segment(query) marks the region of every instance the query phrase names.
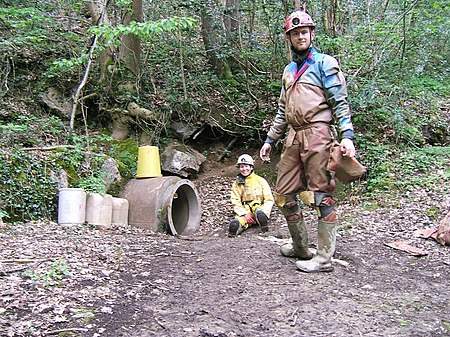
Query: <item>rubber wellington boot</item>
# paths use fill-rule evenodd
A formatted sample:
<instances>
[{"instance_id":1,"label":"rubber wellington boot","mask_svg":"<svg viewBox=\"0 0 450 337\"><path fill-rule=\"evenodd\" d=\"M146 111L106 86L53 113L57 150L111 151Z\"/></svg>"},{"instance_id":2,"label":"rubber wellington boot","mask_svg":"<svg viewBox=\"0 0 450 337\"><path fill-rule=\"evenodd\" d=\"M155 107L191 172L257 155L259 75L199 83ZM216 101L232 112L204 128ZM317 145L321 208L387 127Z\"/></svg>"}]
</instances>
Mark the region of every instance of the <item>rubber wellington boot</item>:
<instances>
[{"instance_id":1,"label":"rubber wellington boot","mask_svg":"<svg viewBox=\"0 0 450 337\"><path fill-rule=\"evenodd\" d=\"M308 246L308 233L306 225L303 219L296 221L288 221L288 226L293 242L292 244L289 243L281 246L280 251L283 256L292 257L296 257L303 260L307 260L312 259L313 255Z\"/></svg>"},{"instance_id":2,"label":"rubber wellington boot","mask_svg":"<svg viewBox=\"0 0 450 337\"><path fill-rule=\"evenodd\" d=\"M255 213L255 218L261 229L261 232L264 233L268 231L268 218L264 211L260 209L257 209Z\"/></svg>"},{"instance_id":3,"label":"rubber wellington boot","mask_svg":"<svg viewBox=\"0 0 450 337\"><path fill-rule=\"evenodd\" d=\"M230 223L229 227L229 231L228 236L230 237L234 237L238 235L243 231L243 227L240 223L238 219L233 219Z\"/></svg>"},{"instance_id":4,"label":"rubber wellington boot","mask_svg":"<svg viewBox=\"0 0 450 337\"><path fill-rule=\"evenodd\" d=\"M307 261L297 261L296 265L299 270L310 273L315 272L329 272L333 271L334 267L332 266L331 259L334 254L335 250L336 238L336 222L331 222L319 221L318 226L318 245L317 254L311 260Z\"/></svg>"}]
</instances>

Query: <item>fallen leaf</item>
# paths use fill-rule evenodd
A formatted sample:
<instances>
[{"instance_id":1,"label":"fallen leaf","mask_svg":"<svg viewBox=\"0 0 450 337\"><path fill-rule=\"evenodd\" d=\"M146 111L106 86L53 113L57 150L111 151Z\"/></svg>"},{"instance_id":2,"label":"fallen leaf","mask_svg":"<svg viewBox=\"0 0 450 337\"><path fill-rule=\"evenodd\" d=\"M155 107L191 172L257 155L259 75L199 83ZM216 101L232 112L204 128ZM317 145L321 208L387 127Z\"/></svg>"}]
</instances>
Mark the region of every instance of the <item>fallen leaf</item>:
<instances>
[{"instance_id":1,"label":"fallen leaf","mask_svg":"<svg viewBox=\"0 0 450 337\"><path fill-rule=\"evenodd\" d=\"M424 229L420 229L416 230L413 234L414 237L423 238L428 238L433 237L433 234L436 233L437 229L435 228L428 228Z\"/></svg>"},{"instance_id":2,"label":"fallen leaf","mask_svg":"<svg viewBox=\"0 0 450 337\"><path fill-rule=\"evenodd\" d=\"M406 243L402 240L396 240L394 241L389 243L385 243L385 245L395 249L404 251L414 256L423 256L428 255L428 252L424 250Z\"/></svg>"}]
</instances>

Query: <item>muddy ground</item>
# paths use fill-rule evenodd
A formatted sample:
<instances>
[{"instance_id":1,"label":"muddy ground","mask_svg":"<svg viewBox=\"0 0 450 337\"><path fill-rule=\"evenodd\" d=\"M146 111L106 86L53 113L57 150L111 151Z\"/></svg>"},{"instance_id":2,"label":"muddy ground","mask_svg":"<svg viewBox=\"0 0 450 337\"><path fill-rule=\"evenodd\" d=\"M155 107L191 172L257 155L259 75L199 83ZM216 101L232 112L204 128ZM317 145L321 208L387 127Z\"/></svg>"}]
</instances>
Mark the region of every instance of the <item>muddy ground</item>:
<instances>
[{"instance_id":1,"label":"muddy ground","mask_svg":"<svg viewBox=\"0 0 450 337\"><path fill-rule=\"evenodd\" d=\"M450 208L450 197L445 184L432 191L417 189L406 193L398 200L369 208L368 202L356 196L341 201L338 210L340 218L334 273L306 274L296 270L295 260L279 255L279 246L288 240L288 230L279 212L274 209L269 232L262 235L257 228L252 228L236 238L227 238L225 231L231 216L228 193L236 172L231 167L227 170L212 171L194 180L201 199L203 209L201 226L195 235L183 238L127 227L114 228L102 231L84 226L63 228L55 223L38 223L19 225L3 225L0 229L0 336L126 336L219 337L382 336L450 336L450 247L444 247L431 240L413 237L414 230L435 226ZM385 245L397 239L426 251L427 255L417 256ZM315 244L316 232L314 214L305 208L306 219L310 226L311 244ZM440 214L434 219L429 216L431 208Z\"/></svg>"}]
</instances>

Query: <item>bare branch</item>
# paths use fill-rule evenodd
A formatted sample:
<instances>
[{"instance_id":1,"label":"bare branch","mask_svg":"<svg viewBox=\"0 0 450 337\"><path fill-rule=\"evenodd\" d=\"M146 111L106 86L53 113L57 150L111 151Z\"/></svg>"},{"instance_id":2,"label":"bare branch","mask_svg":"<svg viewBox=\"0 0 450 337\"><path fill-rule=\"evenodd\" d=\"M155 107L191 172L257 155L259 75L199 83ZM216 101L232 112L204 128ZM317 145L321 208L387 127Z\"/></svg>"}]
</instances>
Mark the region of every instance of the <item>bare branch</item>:
<instances>
[{"instance_id":1,"label":"bare branch","mask_svg":"<svg viewBox=\"0 0 450 337\"><path fill-rule=\"evenodd\" d=\"M50 151L63 148L75 148L75 146L71 145L56 145L58 146L40 147L34 147L22 148L23 151L31 151L35 150L42 151Z\"/></svg>"},{"instance_id":2,"label":"bare branch","mask_svg":"<svg viewBox=\"0 0 450 337\"><path fill-rule=\"evenodd\" d=\"M74 123L75 115L78 105L79 99L81 92L87 81L90 70L91 65L93 58L94 51L99 37L95 34L89 50L89 55L87 63L85 69L84 75L79 85L73 98L73 103L71 112L70 117L70 121L69 126L72 131L74 127ZM100 17L98 23L99 24L103 23L107 5L106 7L106 3L103 7L101 16Z\"/></svg>"}]
</instances>

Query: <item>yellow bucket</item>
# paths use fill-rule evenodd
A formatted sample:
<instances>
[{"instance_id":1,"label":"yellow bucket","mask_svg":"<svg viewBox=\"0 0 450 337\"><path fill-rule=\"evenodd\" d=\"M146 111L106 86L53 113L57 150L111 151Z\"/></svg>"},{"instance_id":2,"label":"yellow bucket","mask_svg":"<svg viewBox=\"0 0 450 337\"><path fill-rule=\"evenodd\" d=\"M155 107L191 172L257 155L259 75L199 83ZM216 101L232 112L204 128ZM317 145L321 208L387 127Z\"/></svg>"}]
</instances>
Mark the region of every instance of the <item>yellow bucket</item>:
<instances>
[{"instance_id":1,"label":"yellow bucket","mask_svg":"<svg viewBox=\"0 0 450 337\"><path fill-rule=\"evenodd\" d=\"M158 147L154 146L140 146L138 152L138 158L137 171L136 178L143 178L160 177L162 176L161 171L160 162L159 151Z\"/></svg>"}]
</instances>

